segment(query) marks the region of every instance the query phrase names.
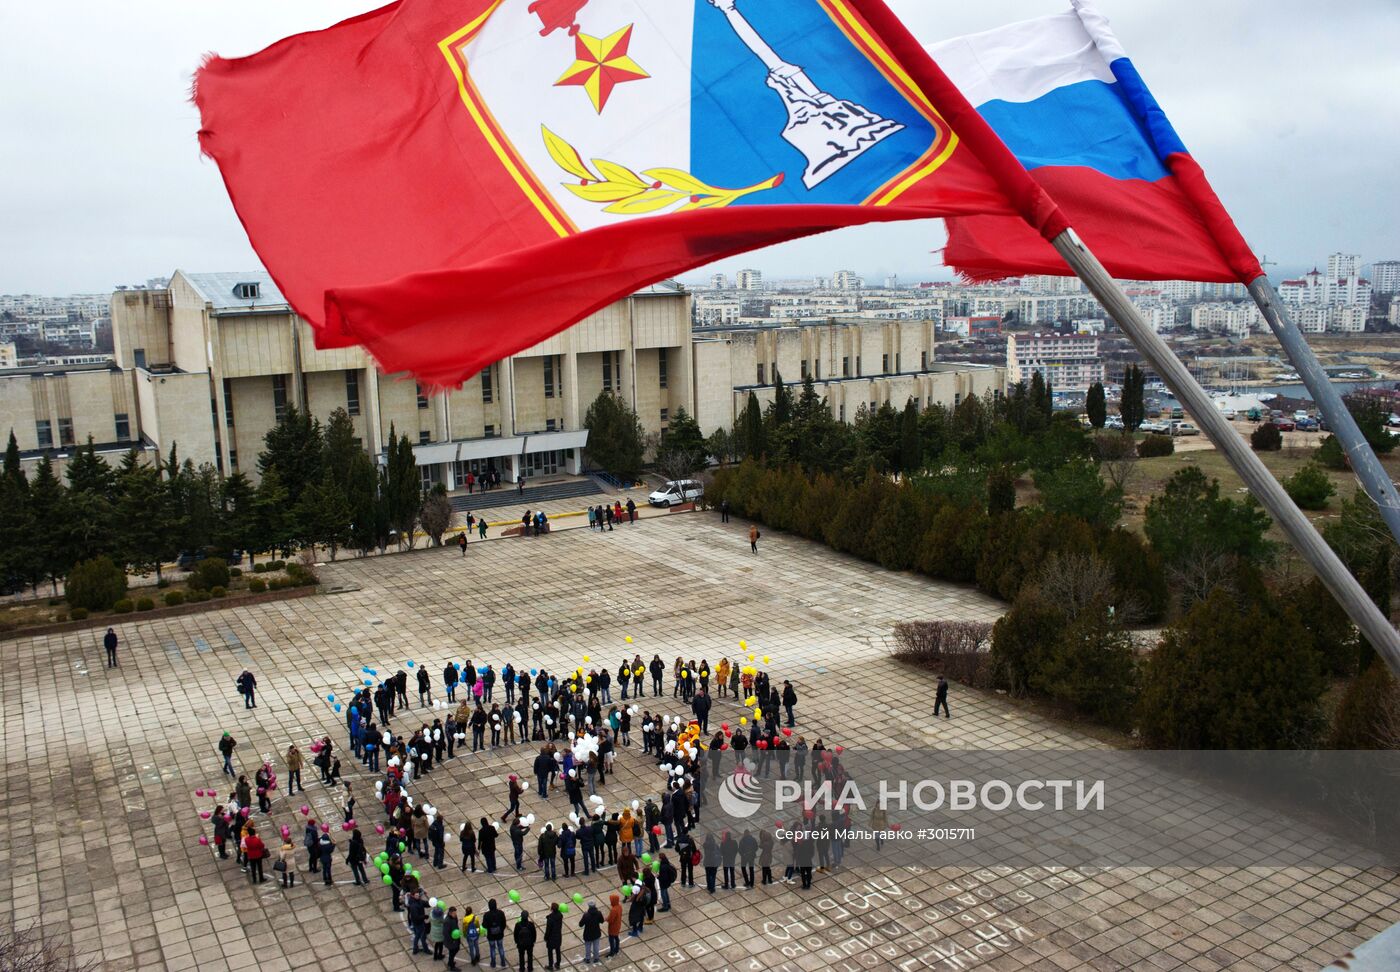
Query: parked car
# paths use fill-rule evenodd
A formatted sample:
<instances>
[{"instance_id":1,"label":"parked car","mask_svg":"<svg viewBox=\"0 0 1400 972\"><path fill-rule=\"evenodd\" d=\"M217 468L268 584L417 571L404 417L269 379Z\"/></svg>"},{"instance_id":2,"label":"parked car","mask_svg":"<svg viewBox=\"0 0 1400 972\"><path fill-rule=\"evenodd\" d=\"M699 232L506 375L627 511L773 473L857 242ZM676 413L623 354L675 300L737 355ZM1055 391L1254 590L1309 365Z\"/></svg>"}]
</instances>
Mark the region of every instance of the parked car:
<instances>
[{"instance_id":1,"label":"parked car","mask_svg":"<svg viewBox=\"0 0 1400 972\"><path fill-rule=\"evenodd\" d=\"M1168 434L1171 428L1169 423L1157 421L1155 422L1144 422L1139 427L1139 431L1148 434Z\"/></svg>"},{"instance_id":2,"label":"parked car","mask_svg":"<svg viewBox=\"0 0 1400 972\"><path fill-rule=\"evenodd\" d=\"M1296 427L1298 431L1317 431L1319 428L1319 424L1315 419L1309 418L1303 418L1296 421Z\"/></svg>"},{"instance_id":3,"label":"parked car","mask_svg":"<svg viewBox=\"0 0 1400 972\"><path fill-rule=\"evenodd\" d=\"M1191 423L1183 421L1173 421L1170 427L1170 435L1175 436L1192 436L1200 434L1200 430Z\"/></svg>"},{"instance_id":4,"label":"parked car","mask_svg":"<svg viewBox=\"0 0 1400 972\"><path fill-rule=\"evenodd\" d=\"M1297 426L1293 420L1286 418L1274 419L1274 424L1280 432L1291 432L1296 430Z\"/></svg>"},{"instance_id":5,"label":"parked car","mask_svg":"<svg viewBox=\"0 0 1400 972\"><path fill-rule=\"evenodd\" d=\"M651 493L648 498L649 504L653 506L669 507L698 500L704 496L704 488L701 482L694 480L683 480L681 481L669 481L661 488Z\"/></svg>"},{"instance_id":6,"label":"parked car","mask_svg":"<svg viewBox=\"0 0 1400 972\"><path fill-rule=\"evenodd\" d=\"M191 570L203 559L220 556L220 551L208 550L202 552L186 550L180 552L176 562L177 568L181 570ZM242 564L243 554L242 550L234 550L227 555L227 562L229 566L238 566Z\"/></svg>"}]
</instances>

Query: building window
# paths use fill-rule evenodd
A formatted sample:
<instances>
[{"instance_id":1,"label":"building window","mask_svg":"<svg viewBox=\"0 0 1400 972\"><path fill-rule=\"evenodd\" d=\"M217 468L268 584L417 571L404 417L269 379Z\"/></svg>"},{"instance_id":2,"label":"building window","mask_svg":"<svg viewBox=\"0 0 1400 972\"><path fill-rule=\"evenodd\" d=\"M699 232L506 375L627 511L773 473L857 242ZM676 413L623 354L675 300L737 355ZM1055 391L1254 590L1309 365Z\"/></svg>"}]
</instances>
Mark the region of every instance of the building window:
<instances>
[{"instance_id":1,"label":"building window","mask_svg":"<svg viewBox=\"0 0 1400 972\"><path fill-rule=\"evenodd\" d=\"M428 396L424 386L420 383L416 383L417 408L421 410L429 408Z\"/></svg>"},{"instance_id":2,"label":"building window","mask_svg":"<svg viewBox=\"0 0 1400 972\"><path fill-rule=\"evenodd\" d=\"M857 355L855 361L855 372L857 377L862 376L862 361L861 356Z\"/></svg>"},{"instance_id":3,"label":"building window","mask_svg":"<svg viewBox=\"0 0 1400 972\"><path fill-rule=\"evenodd\" d=\"M492 438L496 436L496 429L494 425L485 425L483 434L485 438Z\"/></svg>"},{"instance_id":4,"label":"building window","mask_svg":"<svg viewBox=\"0 0 1400 972\"><path fill-rule=\"evenodd\" d=\"M921 351L921 363L920 365L921 371L927 371L928 367L928 355L927 351Z\"/></svg>"},{"instance_id":5,"label":"building window","mask_svg":"<svg viewBox=\"0 0 1400 972\"><path fill-rule=\"evenodd\" d=\"M819 358L814 360L814 379L819 381L821 378L821 359Z\"/></svg>"},{"instance_id":6,"label":"building window","mask_svg":"<svg viewBox=\"0 0 1400 972\"><path fill-rule=\"evenodd\" d=\"M71 418L60 418L58 423L59 431L60 445L65 446L71 446L75 444L74 436L73 423Z\"/></svg>"},{"instance_id":7,"label":"building window","mask_svg":"<svg viewBox=\"0 0 1400 972\"><path fill-rule=\"evenodd\" d=\"M556 356L552 355L544 356L543 362L544 376L544 386L546 399L551 399L555 397L556 391Z\"/></svg>"},{"instance_id":8,"label":"building window","mask_svg":"<svg viewBox=\"0 0 1400 972\"><path fill-rule=\"evenodd\" d=\"M260 283L256 282L243 282L235 285L233 289L234 296L239 299L246 300L252 300L257 299L260 295Z\"/></svg>"},{"instance_id":9,"label":"building window","mask_svg":"<svg viewBox=\"0 0 1400 972\"><path fill-rule=\"evenodd\" d=\"M668 388L668 354L666 349L658 349L658 383L660 388Z\"/></svg>"},{"instance_id":10,"label":"building window","mask_svg":"<svg viewBox=\"0 0 1400 972\"><path fill-rule=\"evenodd\" d=\"M116 441L123 442L130 440L130 430L129 415L126 413L117 413L115 416L115 425Z\"/></svg>"},{"instance_id":11,"label":"building window","mask_svg":"<svg viewBox=\"0 0 1400 972\"><path fill-rule=\"evenodd\" d=\"M492 403L494 399L493 384L493 370L494 366L488 366L482 370L481 375L482 400L484 404L488 404Z\"/></svg>"},{"instance_id":12,"label":"building window","mask_svg":"<svg viewBox=\"0 0 1400 972\"><path fill-rule=\"evenodd\" d=\"M238 466L238 455L237 450L231 449L229 451L229 459L231 468L236 470Z\"/></svg>"},{"instance_id":13,"label":"building window","mask_svg":"<svg viewBox=\"0 0 1400 972\"><path fill-rule=\"evenodd\" d=\"M429 444L431 440L431 432L428 430L420 430L419 437L419 444Z\"/></svg>"},{"instance_id":14,"label":"building window","mask_svg":"<svg viewBox=\"0 0 1400 972\"><path fill-rule=\"evenodd\" d=\"M889 353L882 354L882 362L881 369L883 374L889 373Z\"/></svg>"},{"instance_id":15,"label":"building window","mask_svg":"<svg viewBox=\"0 0 1400 972\"><path fill-rule=\"evenodd\" d=\"M962 398L962 394L958 391L954 396L954 407L956 408L960 403Z\"/></svg>"},{"instance_id":16,"label":"building window","mask_svg":"<svg viewBox=\"0 0 1400 972\"><path fill-rule=\"evenodd\" d=\"M765 366L762 362L757 365L757 384L761 385L766 384L765 370Z\"/></svg>"},{"instance_id":17,"label":"building window","mask_svg":"<svg viewBox=\"0 0 1400 972\"><path fill-rule=\"evenodd\" d=\"M845 423L846 421L846 407L843 402L839 407L839 418L840 422Z\"/></svg>"},{"instance_id":18,"label":"building window","mask_svg":"<svg viewBox=\"0 0 1400 972\"><path fill-rule=\"evenodd\" d=\"M347 370L345 374L346 384L347 413L352 416L358 416L360 412L359 374L357 370Z\"/></svg>"},{"instance_id":19,"label":"building window","mask_svg":"<svg viewBox=\"0 0 1400 972\"><path fill-rule=\"evenodd\" d=\"M808 375L808 359L802 359L800 365L800 378L805 381Z\"/></svg>"},{"instance_id":20,"label":"building window","mask_svg":"<svg viewBox=\"0 0 1400 972\"><path fill-rule=\"evenodd\" d=\"M895 372L900 374L901 370L901 353L896 351L895 358Z\"/></svg>"},{"instance_id":21,"label":"building window","mask_svg":"<svg viewBox=\"0 0 1400 972\"><path fill-rule=\"evenodd\" d=\"M430 491L434 485L436 479L434 466L425 465L420 467L421 486L425 492Z\"/></svg>"},{"instance_id":22,"label":"building window","mask_svg":"<svg viewBox=\"0 0 1400 972\"><path fill-rule=\"evenodd\" d=\"M39 448L52 448L53 442L51 427L51 423L46 420L40 420L36 422L36 431Z\"/></svg>"},{"instance_id":23,"label":"building window","mask_svg":"<svg viewBox=\"0 0 1400 972\"><path fill-rule=\"evenodd\" d=\"M842 378L850 378L850 360L849 356L843 356L842 361Z\"/></svg>"},{"instance_id":24,"label":"building window","mask_svg":"<svg viewBox=\"0 0 1400 972\"><path fill-rule=\"evenodd\" d=\"M223 379L223 386L224 405L226 417L226 426L230 428L234 426L234 416L231 392L231 379Z\"/></svg>"},{"instance_id":25,"label":"building window","mask_svg":"<svg viewBox=\"0 0 1400 972\"><path fill-rule=\"evenodd\" d=\"M615 382L620 388L620 375L615 374L619 369L614 359L615 352L603 352L602 365L602 377L603 391L613 391Z\"/></svg>"},{"instance_id":26,"label":"building window","mask_svg":"<svg viewBox=\"0 0 1400 972\"><path fill-rule=\"evenodd\" d=\"M663 425L669 422L669 408L662 408L660 411L660 421Z\"/></svg>"},{"instance_id":27,"label":"building window","mask_svg":"<svg viewBox=\"0 0 1400 972\"><path fill-rule=\"evenodd\" d=\"M551 432L557 430L557 420L549 417L546 421L545 430Z\"/></svg>"},{"instance_id":28,"label":"building window","mask_svg":"<svg viewBox=\"0 0 1400 972\"><path fill-rule=\"evenodd\" d=\"M286 416L288 403L287 396L287 376L283 374L272 375L274 410L275 420L280 423Z\"/></svg>"}]
</instances>

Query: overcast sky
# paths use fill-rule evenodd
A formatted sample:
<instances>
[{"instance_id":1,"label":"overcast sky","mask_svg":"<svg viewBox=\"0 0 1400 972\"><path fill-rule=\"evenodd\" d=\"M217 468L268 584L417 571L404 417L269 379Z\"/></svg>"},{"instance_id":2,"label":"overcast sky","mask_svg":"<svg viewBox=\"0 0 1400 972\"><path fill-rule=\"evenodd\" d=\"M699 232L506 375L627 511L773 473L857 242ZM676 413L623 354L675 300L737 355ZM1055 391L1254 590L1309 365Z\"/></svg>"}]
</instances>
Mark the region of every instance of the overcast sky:
<instances>
[{"instance_id":1,"label":"overcast sky","mask_svg":"<svg viewBox=\"0 0 1400 972\"><path fill-rule=\"evenodd\" d=\"M0 70L0 293L99 292L182 268L202 271L248 269L257 263L212 163L198 156L197 114L187 100L190 76L206 50L232 57L251 53L288 34L329 25L375 5L339 0L145 0L131 5L79 0L26 3L0 2L0 31L8 39ZM1400 97L1400 4L1393 0L1233 2L1229 0L1098 0L1120 38L1256 250L1294 272L1337 250L1361 253L1365 261L1400 257ZM941 228L932 222L856 229L774 248L717 265L724 272L751 265L772 276L806 276L846 267L877 278L894 271L906 280L935 278ZM932 41L1065 9L1062 0L889 0L919 37Z\"/></svg>"}]
</instances>

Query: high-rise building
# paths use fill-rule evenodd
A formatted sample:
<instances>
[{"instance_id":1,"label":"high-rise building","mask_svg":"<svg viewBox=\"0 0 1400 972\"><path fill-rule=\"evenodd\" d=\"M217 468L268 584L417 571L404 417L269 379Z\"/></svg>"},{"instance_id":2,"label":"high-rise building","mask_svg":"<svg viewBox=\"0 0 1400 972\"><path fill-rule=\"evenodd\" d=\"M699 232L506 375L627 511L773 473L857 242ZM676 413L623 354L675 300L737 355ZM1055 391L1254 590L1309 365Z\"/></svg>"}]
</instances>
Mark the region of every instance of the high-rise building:
<instances>
[{"instance_id":1,"label":"high-rise building","mask_svg":"<svg viewBox=\"0 0 1400 972\"><path fill-rule=\"evenodd\" d=\"M1391 260L1387 261L1380 261L1373 265L1370 278L1374 293L1391 294L1400 292L1400 261Z\"/></svg>"},{"instance_id":2,"label":"high-rise building","mask_svg":"<svg viewBox=\"0 0 1400 972\"><path fill-rule=\"evenodd\" d=\"M1331 280L1340 280L1352 277L1359 277L1361 270L1361 256L1354 254L1334 253L1329 256L1327 266L1327 278Z\"/></svg>"},{"instance_id":3,"label":"high-rise building","mask_svg":"<svg viewBox=\"0 0 1400 972\"><path fill-rule=\"evenodd\" d=\"M743 291L763 291L762 271L751 269L742 269L736 275L736 289Z\"/></svg>"},{"instance_id":4,"label":"high-rise building","mask_svg":"<svg viewBox=\"0 0 1400 972\"><path fill-rule=\"evenodd\" d=\"M1105 366L1099 354L1099 337L1091 335L1033 334L1018 336L1010 333L1007 338L1007 378L1010 383L1029 381L1034 373L1039 373L1058 390L1086 390L1094 384L1105 379Z\"/></svg>"},{"instance_id":5,"label":"high-rise building","mask_svg":"<svg viewBox=\"0 0 1400 972\"><path fill-rule=\"evenodd\" d=\"M727 289L727 279L725 275L721 273L716 273L711 275L709 286L711 290L723 290Z\"/></svg>"},{"instance_id":6,"label":"high-rise building","mask_svg":"<svg viewBox=\"0 0 1400 972\"><path fill-rule=\"evenodd\" d=\"M854 271L846 270L838 270L832 275L832 289L847 291L860 289L863 285L863 281Z\"/></svg>"}]
</instances>

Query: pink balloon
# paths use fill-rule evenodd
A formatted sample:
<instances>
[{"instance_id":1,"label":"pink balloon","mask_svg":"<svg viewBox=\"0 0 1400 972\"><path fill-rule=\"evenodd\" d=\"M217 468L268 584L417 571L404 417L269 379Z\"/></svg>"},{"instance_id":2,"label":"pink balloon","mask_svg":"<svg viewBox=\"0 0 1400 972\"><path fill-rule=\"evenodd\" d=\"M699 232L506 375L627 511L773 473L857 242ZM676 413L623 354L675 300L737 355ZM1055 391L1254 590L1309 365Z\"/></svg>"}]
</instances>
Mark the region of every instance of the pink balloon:
<instances>
[{"instance_id":1,"label":"pink balloon","mask_svg":"<svg viewBox=\"0 0 1400 972\"><path fill-rule=\"evenodd\" d=\"M257 787L257 795L262 796L266 794L266 789L263 787Z\"/></svg>"},{"instance_id":2,"label":"pink balloon","mask_svg":"<svg viewBox=\"0 0 1400 972\"><path fill-rule=\"evenodd\" d=\"M198 839L199 844L202 846L207 846L209 842L208 837L201 835Z\"/></svg>"},{"instance_id":3,"label":"pink balloon","mask_svg":"<svg viewBox=\"0 0 1400 972\"><path fill-rule=\"evenodd\" d=\"M348 832L353 829L350 823L346 822L341 824L341 830L344 832Z\"/></svg>"},{"instance_id":4,"label":"pink balloon","mask_svg":"<svg viewBox=\"0 0 1400 972\"><path fill-rule=\"evenodd\" d=\"M290 837L290 828L286 825L281 825L281 833L284 838Z\"/></svg>"},{"instance_id":5,"label":"pink balloon","mask_svg":"<svg viewBox=\"0 0 1400 972\"><path fill-rule=\"evenodd\" d=\"M202 819L208 820L212 815L212 811L204 811L199 814Z\"/></svg>"},{"instance_id":6,"label":"pink balloon","mask_svg":"<svg viewBox=\"0 0 1400 972\"><path fill-rule=\"evenodd\" d=\"M240 814L244 817L248 817L250 814L250 808L245 807L240 809Z\"/></svg>"},{"instance_id":7,"label":"pink balloon","mask_svg":"<svg viewBox=\"0 0 1400 972\"><path fill-rule=\"evenodd\" d=\"M308 805L303 805L300 807L300 811L304 816L309 815L310 809Z\"/></svg>"},{"instance_id":8,"label":"pink balloon","mask_svg":"<svg viewBox=\"0 0 1400 972\"><path fill-rule=\"evenodd\" d=\"M375 830L376 834L381 835L385 834L385 829L384 825L380 824L375 824Z\"/></svg>"},{"instance_id":9,"label":"pink balloon","mask_svg":"<svg viewBox=\"0 0 1400 972\"><path fill-rule=\"evenodd\" d=\"M321 828L324 833L330 833L330 824L322 824Z\"/></svg>"},{"instance_id":10,"label":"pink balloon","mask_svg":"<svg viewBox=\"0 0 1400 972\"><path fill-rule=\"evenodd\" d=\"M347 822L347 829L351 830L355 829L357 825L355 820L353 818Z\"/></svg>"},{"instance_id":11,"label":"pink balloon","mask_svg":"<svg viewBox=\"0 0 1400 972\"><path fill-rule=\"evenodd\" d=\"M201 797L205 795L205 791L202 789L197 789L193 792L197 797Z\"/></svg>"}]
</instances>

